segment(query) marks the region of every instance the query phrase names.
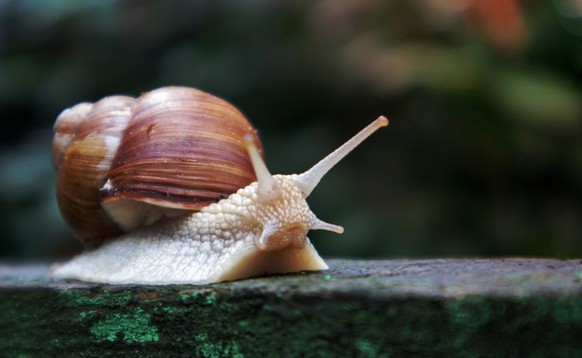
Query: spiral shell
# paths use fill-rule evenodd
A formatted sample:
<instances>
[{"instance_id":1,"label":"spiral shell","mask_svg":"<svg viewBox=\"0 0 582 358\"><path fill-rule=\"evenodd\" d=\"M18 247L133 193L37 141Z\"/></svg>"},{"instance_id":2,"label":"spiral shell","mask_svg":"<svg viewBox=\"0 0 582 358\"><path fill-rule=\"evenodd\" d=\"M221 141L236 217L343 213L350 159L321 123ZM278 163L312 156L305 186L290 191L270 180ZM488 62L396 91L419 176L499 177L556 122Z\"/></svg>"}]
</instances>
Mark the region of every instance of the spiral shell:
<instances>
[{"instance_id":1,"label":"spiral shell","mask_svg":"<svg viewBox=\"0 0 582 358\"><path fill-rule=\"evenodd\" d=\"M257 180L242 139L249 132L262 152L256 131L242 114L228 102L196 89L181 87L163 87L144 94L140 97L114 96L104 98L95 103L81 103L62 112L55 123L52 147L52 161L57 173L57 199L63 215L76 237L89 244L100 244L103 240L151 223L164 216L180 215L187 211L196 211L229 195Z\"/></svg>"}]
</instances>

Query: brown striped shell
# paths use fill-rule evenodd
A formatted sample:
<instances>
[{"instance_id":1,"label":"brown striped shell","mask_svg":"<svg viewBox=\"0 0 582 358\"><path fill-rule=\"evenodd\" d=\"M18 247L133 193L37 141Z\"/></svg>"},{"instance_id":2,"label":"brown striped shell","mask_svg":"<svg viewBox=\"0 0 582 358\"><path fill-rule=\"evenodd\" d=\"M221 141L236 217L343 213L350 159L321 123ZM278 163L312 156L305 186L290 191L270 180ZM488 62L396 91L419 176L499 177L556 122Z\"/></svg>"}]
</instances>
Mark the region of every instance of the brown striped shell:
<instances>
[{"instance_id":1,"label":"brown striped shell","mask_svg":"<svg viewBox=\"0 0 582 358\"><path fill-rule=\"evenodd\" d=\"M244 116L228 102L196 89L181 87L163 87L136 98L121 96L106 97L95 103L81 103L62 112L55 123L52 147L52 160L57 173L57 199L62 213L76 237L89 244L100 244L103 240L151 223L164 216L180 215L187 211L196 211L229 195L256 180L255 175L242 138L250 132L260 149L260 143L255 130Z\"/></svg>"}]
</instances>

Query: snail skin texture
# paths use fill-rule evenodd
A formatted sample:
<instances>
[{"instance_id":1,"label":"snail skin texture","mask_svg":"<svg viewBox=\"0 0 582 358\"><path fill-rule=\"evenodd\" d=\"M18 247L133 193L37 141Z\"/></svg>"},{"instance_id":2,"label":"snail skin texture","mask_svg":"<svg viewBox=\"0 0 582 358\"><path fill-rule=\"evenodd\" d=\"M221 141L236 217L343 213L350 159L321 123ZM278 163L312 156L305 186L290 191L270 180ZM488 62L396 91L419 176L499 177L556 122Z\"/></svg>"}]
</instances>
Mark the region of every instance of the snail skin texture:
<instances>
[{"instance_id":1,"label":"snail skin texture","mask_svg":"<svg viewBox=\"0 0 582 358\"><path fill-rule=\"evenodd\" d=\"M379 117L351 139L304 173L287 175L270 175L255 142L255 135L248 134L239 139L248 153L257 179L224 199L204 207L199 211L175 217L166 217L123 235L105 240L97 247L92 247L64 264L56 264L52 271L54 277L92 282L116 284L204 284L241 279L271 273L284 273L311 270L324 270L329 268L316 251L307 236L309 230L325 230L342 233L344 228L319 220L309 208L306 199L325 174L346 155L376 130L388 124L386 117Z\"/></svg>"}]
</instances>

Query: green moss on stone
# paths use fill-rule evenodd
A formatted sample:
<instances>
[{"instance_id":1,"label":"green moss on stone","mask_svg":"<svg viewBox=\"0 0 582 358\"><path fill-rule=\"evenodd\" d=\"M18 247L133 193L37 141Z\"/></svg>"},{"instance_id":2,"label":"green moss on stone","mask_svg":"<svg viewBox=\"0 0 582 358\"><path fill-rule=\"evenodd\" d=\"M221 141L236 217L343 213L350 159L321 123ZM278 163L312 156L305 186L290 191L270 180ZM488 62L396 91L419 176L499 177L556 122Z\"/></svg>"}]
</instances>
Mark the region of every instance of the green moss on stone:
<instances>
[{"instance_id":1,"label":"green moss on stone","mask_svg":"<svg viewBox=\"0 0 582 358\"><path fill-rule=\"evenodd\" d=\"M157 342L159 339L157 327L150 324L150 315L145 313L142 308L137 308L127 313L114 313L108 314L105 318L98 321L91 326L90 331L99 342L104 341L114 342L117 341L122 341L126 343L146 343Z\"/></svg>"},{"instance_id":2,"label":"green moss on stone","mask_svg":"<svg viewBox=\"0 0 582 358\"><path fill-rule=\"evenodd\" d=\"M67 305L72 307L77 306L92 306L123 307L125 306L133 300L133 296L131 290L116 290L112 291L104 290L64 290L58 292L66 299Z\"/></svg>"},{"instance_id":3,"label":"green moss on stone","mask_svg":"<svg viewBox=\"0 0 582 358\"><path fill-rule=\"evenodd\" d=\"M206 357L211 358L226 357L243 358L244 356L239 350L238 344L234 341L209 340L207 335L204 332L195 336L196 343L198 343L195 350L198 356Z\"/></svg>"},{"instance_id":4,"label":"green moss on stone","mask_svg":"<svg viewBox=\"0 0 582 358\"><path fill-rule=\"evenodd\" d=\"M180 297L183 303L187 304L198 303L206 305L212 305L216 303L218 299L218 295L215 291L209 290L184 290L180 292Z\"/></svg>"}]
</instances>

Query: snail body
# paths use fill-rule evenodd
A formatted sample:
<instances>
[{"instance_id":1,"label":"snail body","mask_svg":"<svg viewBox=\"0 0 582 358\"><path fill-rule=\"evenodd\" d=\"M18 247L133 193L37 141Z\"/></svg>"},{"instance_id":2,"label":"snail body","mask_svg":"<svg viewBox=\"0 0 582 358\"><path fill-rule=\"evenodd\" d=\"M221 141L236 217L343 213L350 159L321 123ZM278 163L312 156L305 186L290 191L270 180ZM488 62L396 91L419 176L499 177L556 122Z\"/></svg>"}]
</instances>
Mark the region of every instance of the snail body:
<instances>
[{"instance_id":1,"label":"snail body","mask_svg":"<svg viewBox=\"0 0 582 358\"><path fill-rule=\"evenodd\" d=\"M240 147L246 155L235 154L228 160L219 159L219 163L226 164L229 179L234 171L240 177L257 179L233 191L231 187L232 181L220 179L216 185L220 187L223 180L229 183L228 190L218 189L211 185L203 185L202 200L191 197L200 189L187 190L180 181L179 191L171 186L158 190L167 192L169 198L176 193L183 195L177 201L143 198L148 192L132 189L120 190L129 186L106 176L93 185L101 188L93 196L104 201L94 207L107 207L107 200L121 203L98 214L113 222L114 229L120 232L130 230L124 234L98 237L82 231L83 236L91 239L88 250L65 263L56 265L52 271L53 277L117 284L174 284L178 283L203 284L240 279L268 273L279 273L327 269L327 265L320 257L307 237L308 231L320 229L342 233L343 227L323 222L309 209L306 199L325 174L348 153L377 129L388 124L387 118L381 117L303 174L271 175L264 162L256 131L243 120L246 133L229 130L228 144L237 147L232 153L240 153ZM64 135L55 136L53 147L53 161L59 167L67 167L63 164L69 154L59 154L60 149L71 145L73 135L66 131ZM150 165L164 167L163 172L180 171L180 167L162 165L164 156L159 154L154 160L144 161ZM147 128L162 126L167 119L163 118L146 125L141 141L147 141ZM240 169L231 169L230 164L241 161L243 167L250 167L250 173L239 174ZM129 216L131 225L119 225L124 219L108 219L112 212L120 217ZM118 153L109 154L108 164L115 163ZM189 145L197 147L195 139L190 137ZM215 121L212 113L204 120ZM123 167L129 161L117 159ZM57 190L67 190L66 186L61 187L57 184ZM145 144L141 142L130 147L135 148ZM155 206L161 202L165 207L159 209ZM129 133L124 135L140 132L136 128ZM204 154L214 155L212 149ZM129 181L135 187L140 187L140 183L135 184ZM112 169L99 169L109 173ZM188 92L192 89L177 88ZM147 172L143 167L138 173ZM59 200L62 206L67 201ZM228 196L222 193L232 191Z\"/></svg>"}]
</instances>

